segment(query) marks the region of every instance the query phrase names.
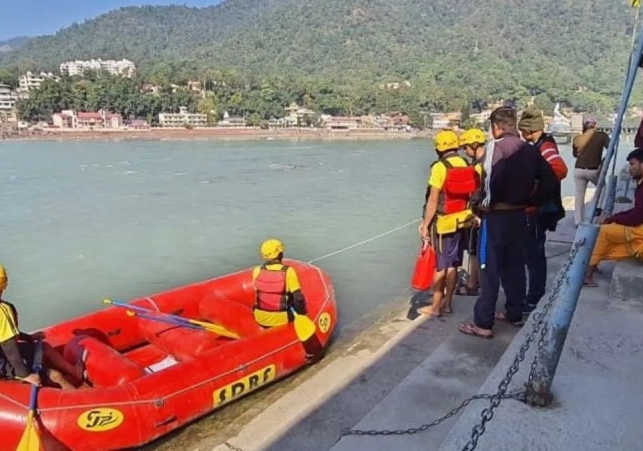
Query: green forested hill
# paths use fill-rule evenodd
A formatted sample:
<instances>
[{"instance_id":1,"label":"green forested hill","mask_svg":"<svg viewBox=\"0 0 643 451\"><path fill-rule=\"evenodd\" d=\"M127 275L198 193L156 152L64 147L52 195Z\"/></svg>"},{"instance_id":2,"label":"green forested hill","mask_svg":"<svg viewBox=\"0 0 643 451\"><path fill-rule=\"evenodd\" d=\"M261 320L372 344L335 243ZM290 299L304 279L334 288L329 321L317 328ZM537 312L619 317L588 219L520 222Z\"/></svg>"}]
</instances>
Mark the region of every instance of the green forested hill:
<instances>
[{"instance_id":1,"label":"green forested hill","mask_svg":"<svg viewBox=\"0 0 643 451\"><path fill-rule=\"evenodd\" d=\"M0 52L7 52L15 50L19 48L22 44L28 40L28 37L17 37L4 41L0 41Z\"/></svg>"},{"instance_id":2,"label":"green forested hill","mask_svg":"<svg viewBox=\"0 0 643 451\"><path fill-rule=\"evenodd\" d=\"M503 98L524 101L532 94L546 110L556 101L591 110L613 108L620 94L629 50L633 13L628 0L540 0L533 2L521 0L281 0L229 0L219 5L203 9L178 6L123 8L62 30L55 35L30 39L17 50L0 54L0 65L21 69L53 69L66 60L96 58L128 58L136 63L144 75L184 79L234 69L239 73L259 79L272 78L306 80L310 83L331 83L364 102L384 82L410 81L409 93L419 106L426 108L452 108L466 101L476 104Z\"/></svg>"}]
</instances>

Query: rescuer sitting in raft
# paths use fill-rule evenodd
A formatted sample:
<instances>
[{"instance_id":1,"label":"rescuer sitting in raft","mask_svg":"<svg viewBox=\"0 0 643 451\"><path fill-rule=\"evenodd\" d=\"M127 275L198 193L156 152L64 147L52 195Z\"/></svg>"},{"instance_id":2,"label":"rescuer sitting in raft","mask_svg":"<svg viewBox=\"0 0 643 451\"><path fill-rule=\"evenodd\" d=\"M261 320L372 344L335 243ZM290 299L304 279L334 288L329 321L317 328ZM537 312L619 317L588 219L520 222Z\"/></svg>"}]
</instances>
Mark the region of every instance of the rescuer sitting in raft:
<instances>
[{"instance_id":1,"label":"rescuer sitting in raft","mask_svg":"<svg viewBox=\"0 0 643 451\"><path fill-rule=\"evenodd\" d=\"M33 373L32 370L36 347L34 342L37 337L19 331L17 311L14 306L1 298L3 292L8 286L8 276L4 267L0 264L0 379L16 379L36 385L42 385L41 375ZM64 389L76 389L76 387L66 380L62 372L73 378L75 382L82 383L83 377L82 368L71 365L52 347L47 343L43 341L43 373L48 380Z\"/></svg>"},{"instance_id":2,"label":"rescuer sitting in raft","mask_svg":"<svg viewBox=\"0 0 643 451\"><path fill-rule=\"evenodd\" d=\"M466 283L458 288L458 294L465 296L477 296L479 293L479 277L480 267L477 252L480 230L477 222L471 227L464 229L463 238L463 248L467 249L469 257L468 273ZM480 176L482 175L482 160L484 156L484 147L487 141L485 133L479 129L468 129L460 136L459 141L460 145ZM479 189L471 197L470 205L474 214L478 215L477 210L480 194Z\"/></svg>"},{"instance_id":3,"label":"rescuer sitting in raft","mask_svg":"<svg viewBox=\"0 0 643 451\"><path fill-rule=\"evenodd\" d=\"M463 256L462 241L462 229L471 226L474 216L470 208L471 195L478 190L480 185L480 178L474 167L464 158L458 154L459 144L458 136L453 131L444 130L435 135L435 149L438 155L438 160L432 164L428 184L423 219L419 231L422 238L431 242L436 254L436 272L434 276L432 305L418 309L418 313L434 318L438 317L443 313L452 313L451 304L457 281L457 268L462 265Z\"/></svg>"},{"instance_id":4,"label":"rescuer sitting in raft","mask_svg":"<svg viewBox=\"0 0 643 451\"><path fill-rule=\"evenodd\" d=\"M254 311L255 322L264 327L274 327L286 324L294 320L294 316L290 309L294 308L295 312L302 315L307 315L306 304L295 269L283 264L284 246L279 240L269 239L261 245L261 255L266 262L262 265L254 268L252 274L256 295L256 301Z\"/></svg>"},{"instance_id":5,"label":"rescuer sitting in raft","mask_svg":"<svg viewBox=\"0 0 643 451\"><path fill-rule=\"evenodd\" d=\"M597 218L600 224L600 230L590 259L589 266L583 285L589 287L597 287L593 279L593 275L596 271L599 263L608 260L621 260L629 258L641 258L643 254L643 149L635 149L628 155L629 171L633 179L637 181L637 185L634 197L634 207L629 210L618 213L608 218Z\"/></svg>"}]
</instances>

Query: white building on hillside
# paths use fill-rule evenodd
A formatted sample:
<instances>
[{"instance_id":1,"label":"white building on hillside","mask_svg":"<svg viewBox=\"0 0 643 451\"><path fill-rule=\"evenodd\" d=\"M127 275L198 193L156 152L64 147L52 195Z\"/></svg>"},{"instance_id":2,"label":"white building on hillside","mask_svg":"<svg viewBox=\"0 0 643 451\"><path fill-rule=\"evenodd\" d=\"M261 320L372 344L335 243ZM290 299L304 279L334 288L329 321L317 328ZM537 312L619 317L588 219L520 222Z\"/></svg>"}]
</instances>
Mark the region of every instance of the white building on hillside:
<instances>
[{"instance_id":1,"label":"white building on hillside","mask_svg":"<svg viewBox=\"0 0 643 451\"><path fill-rule=\"evenodd\" d=\"M5 84L0 84L0 112L4 113L8 113L12 111L15 106L17 100L17 96L15 92L11 90L10 86Z\"/></svg>"},{"instance_id":2,"label":"white building on hillside","mask_svg":"<svg viewBox=\"0 0 643 451\"><path fill-rule=\"evenodd\" d=\"M35 74L29 71L23 75L19 77L19 83L18 94L23 98L27 98L29 91L35 90L40 88L41 84L46 80L50 79L56 81L60 79L51 72L48 73L42 72L39 74Z\"/></svg>"},{"instance_id":3,"label":"white building on hillside","mask_svg":"<svg viewBox=\"0 0 643 451\"><path fill-rule=\"evenodd\" d=\"M159 124L163 127L183 127L187 126L198 127L207 127L207 114L197 114L189 113L186 107L181 107L179 113L159 113Z\"/></svg>"},{"instance_id":4,"label":"white building on hillside","mask_svg":"<svg viewBox=\"0 0 643 451\"><path fill-rule=\"evenodd\" d=\"M60 64L60 73L72 76L78 75L81 76L87 71L105 71L113 75L119 75L129 77L133 76L136 71L136 67L134 63L126 59L118 61L112 60L90 59L92 60L80 61L70 61Z\"/></svg>"}]
</instances>

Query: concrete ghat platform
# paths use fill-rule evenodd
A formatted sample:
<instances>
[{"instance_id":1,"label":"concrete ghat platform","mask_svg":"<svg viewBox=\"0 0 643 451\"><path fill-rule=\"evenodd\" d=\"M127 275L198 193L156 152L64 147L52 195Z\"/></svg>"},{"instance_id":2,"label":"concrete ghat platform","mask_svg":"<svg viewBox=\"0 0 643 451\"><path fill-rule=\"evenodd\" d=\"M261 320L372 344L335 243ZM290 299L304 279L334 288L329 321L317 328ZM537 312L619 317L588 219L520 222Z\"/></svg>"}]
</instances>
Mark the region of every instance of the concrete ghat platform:
<instances>
[{"instance_id":1,"label":"concrete ghat platform","mask_svg":"<svg viewBox=\"0 0 643 451\"><path fill-rule=\"evenodd\" d=\"M640 355L643 350L643 310L639 307L617 308L609 305L607 297L607 284L602 283L600 287L583 290L559 365L553 387L554 401L549 408L533 408L516 401L508 400L502 402L478 443L477 451L538 451L542 450L589 451L628 451L642 449L641 406L643 402L643 392L640 388L643 363ZM481 405L468 407L445 441L438 451L460 451L470 438L472 429L480 421ZM531 326L527 325L516 338L481 389L485 393L495 392ZM526 378L533 353L529 354L509 389L520 389Z\"/></svg>"}]
</instances>

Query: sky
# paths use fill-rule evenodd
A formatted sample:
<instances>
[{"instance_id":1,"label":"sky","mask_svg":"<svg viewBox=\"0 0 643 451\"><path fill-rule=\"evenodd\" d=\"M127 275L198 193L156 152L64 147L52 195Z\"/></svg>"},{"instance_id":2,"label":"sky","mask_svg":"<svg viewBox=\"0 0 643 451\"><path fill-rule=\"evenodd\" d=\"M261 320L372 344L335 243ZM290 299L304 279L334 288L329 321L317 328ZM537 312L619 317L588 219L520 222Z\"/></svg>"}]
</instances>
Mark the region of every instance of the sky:
<instances>
[{"instance_id":1,"label":"sky","mask_svg":"<svg viewBox=\"0 0 643 451\"><path fill-rule=\"evenodd\" d=\"M207 6L221 2L218 0L70 0L1 0L0 15L0 42L18 36L36 36L46 34L51 34L76 22L80 22L123 6L139 6L144 4L165 5L176 4L192 6Z\"/></svg>"}]
</instances>

